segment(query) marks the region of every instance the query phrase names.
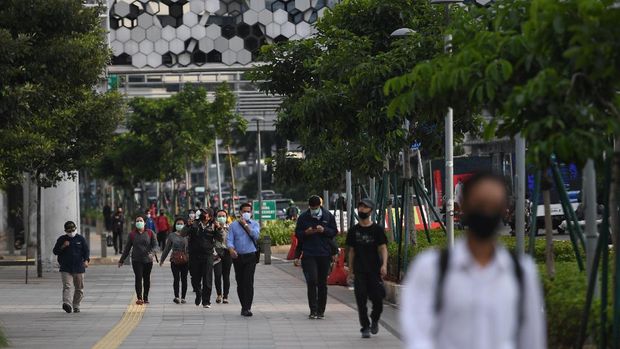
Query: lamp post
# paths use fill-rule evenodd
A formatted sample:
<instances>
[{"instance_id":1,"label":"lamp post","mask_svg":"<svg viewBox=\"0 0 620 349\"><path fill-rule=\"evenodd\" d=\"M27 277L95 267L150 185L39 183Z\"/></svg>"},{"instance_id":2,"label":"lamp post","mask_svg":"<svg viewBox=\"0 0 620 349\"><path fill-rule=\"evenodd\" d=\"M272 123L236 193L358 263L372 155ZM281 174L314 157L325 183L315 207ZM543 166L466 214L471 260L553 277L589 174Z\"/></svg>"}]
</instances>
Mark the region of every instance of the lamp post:
<instances>
[{"instance_id":1,"label":"lamp post","mask_svg":"<svg viewBox=\"0 0 620 349\"><path fill-rule=\"evenodd\" d=\"M223 209L222 189L221 178L220 168L219 151L219 146L218 144L219 140L216 136L215 141L215 146L216 166L217 176L216 176L218 184L218 203L219 209ZM205 189L205 196L206 194L206 187Z\"/></svg>"},{"instance_id":2,"label":"lamp post","mask_svg":"<svg viewBox=\"0 0 620 349\"><path fill-rule=\"evenodd\" d=\"M257 154L258 152L257 161L258 187L259 215L259 224L262 228L262 171L261 156L262 158L261 145L260 123L265 120L264 116L262 117L256 117L251 120L256 122L257 132Z\"/></svg>"}]
</instances>

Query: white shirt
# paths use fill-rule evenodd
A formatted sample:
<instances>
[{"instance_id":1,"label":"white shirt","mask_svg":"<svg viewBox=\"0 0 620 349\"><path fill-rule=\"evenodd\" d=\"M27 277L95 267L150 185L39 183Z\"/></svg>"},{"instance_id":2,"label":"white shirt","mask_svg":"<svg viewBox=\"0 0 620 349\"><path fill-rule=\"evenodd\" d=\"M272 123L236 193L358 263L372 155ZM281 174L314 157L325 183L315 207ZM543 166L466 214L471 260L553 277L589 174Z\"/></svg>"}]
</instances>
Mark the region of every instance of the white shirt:
<instances>
[{"instance_id":1,"label":"white shirt","mask_svg":"<svg viewBox=\"0 0 620 349\"><path fill-rule=\"evenodd\" d=\"M406 349L546 349L546 328L541 289L535 265L527 255L519 259L523 272L523 321L516 341L519 292L512 258L505 248L499 246L492 261L483 268L472 257L464 240L458 240L450 254L449 261L443 285L442 308L439 314L435 314L435 304L439 262L439 252L435 250L425 251L416 258L409 270L401 298L400 321Z\"/></svg>"}]
</instances>

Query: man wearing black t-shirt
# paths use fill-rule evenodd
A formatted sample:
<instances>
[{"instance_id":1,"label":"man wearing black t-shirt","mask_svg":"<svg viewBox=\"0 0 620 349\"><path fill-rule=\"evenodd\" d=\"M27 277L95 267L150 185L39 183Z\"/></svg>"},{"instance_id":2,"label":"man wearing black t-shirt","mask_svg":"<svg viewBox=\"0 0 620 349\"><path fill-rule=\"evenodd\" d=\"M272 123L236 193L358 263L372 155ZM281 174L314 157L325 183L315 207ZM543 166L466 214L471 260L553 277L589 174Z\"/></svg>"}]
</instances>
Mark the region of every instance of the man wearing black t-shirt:
<instances>
[{"instance_id":1,"label":"man wearing black t-shirt","mask_svg":"<svg viewBox=\"0 0 620 349\"><path fill-rule=\"evenodd\" d=\"M371 214L375 207L374 201L367 199L363 199L358 204L358 214L360 221L348 231L346 243L349 248L349 272L354 278L354 286L361 330L362 338L369 338L371 333L376 335L379 330L379 321L383 308L383 299L386 295L382 280L387 275L387 260L388 256L387 239L384 229L371 220ZM372 303L371 322L368 317L367 302L369 298Z\"/></svg>"}]
</instances>

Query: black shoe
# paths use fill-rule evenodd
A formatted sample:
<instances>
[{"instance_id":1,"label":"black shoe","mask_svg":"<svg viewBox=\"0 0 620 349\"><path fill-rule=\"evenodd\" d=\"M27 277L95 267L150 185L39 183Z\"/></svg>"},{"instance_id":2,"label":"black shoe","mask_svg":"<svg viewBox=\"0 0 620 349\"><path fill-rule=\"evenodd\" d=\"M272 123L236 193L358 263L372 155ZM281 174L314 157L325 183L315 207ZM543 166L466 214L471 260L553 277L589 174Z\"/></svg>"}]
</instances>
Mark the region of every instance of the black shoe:
<instances>
[{"instance_id":1,"label":"black shoe","mask_svg":"<svg viewBox=\"0 0 620 349\"><path fill-rule=\"evenodd\" d=\"M316 315L316 319L324 319L325 317L324 313L320 313Z\"/></svg>"},{"instance_id":2,"label":"black shoe","mask_svg":"<svg viewBox=\"0 0 620 349\"><path fill-rule=\"evenodd\" d=\"M174 303L179 304L180 304L180 299L177 297L175 297L173 301Z\"/></svg>"},{"instance_id":3,"label":"black shoe","mask_svg":"<svg viewBox=\"0 0 620 349\"><path fill-rule=\"evenodd\" d=\"M379 325L378 321L373 321L371 325L370 330L373 335L376 335L379 331Z\"/></svg>"},{"instance_id":4,"label":"black shoe","mask_svg":"<svg viewBox=\"0 0 620 349\"><path fill-rule=\"evenodd\" d=\"M223 304L229 304L228 298L226 297L224 297L222 301Z\"/></svg>"},{"instance_id":5,"label":"black shoe","mask_svg":"<svg viewBox=\"0 0 620 349\"><path fill-rule=\"evenodd\" d=\"M73 312L76 313L80 313L80 309L76 307L74 307Z\"/></svg>"},{"instance_id":6,"label":"black shoe","mask_svg":"<svg viewBox=\"0 0 620 349\"><path fill-rule=\"evenodd\" d=\"M369 338L371 337L370 330L368 328L365 328L361 329L361 337L364 338Z\"/></svg>"},{"instance_id":7,"label":"black shoe","mask_svg":"<svg viewBox=\"0 0 620 349\"><path fill-rule=\"evenodd\" d=\"M201 304L201 295L198 293L196 293L195 305L198 306Z\"/></svg>"},{"instance_id":8,"label":"black shoe","mask_svg":"<svg viewBox=\"0 0 620 349\"><path fill-rule=\"evenodd\" d=\"M318 315L314 313L312 313L307 317L312 320L314 319L318 319Z\"/></svg>"},{"instance_id":9,"label":"black shoe","mask_svg":"<svg viewBox=\"0 0 620 349\"><path fill-rule=\"evenodd\" d=\"M253 313L251 311L247 310L242 310L241 315L245 317L249 317L253 316Z\"/></svg>"},{"instance_id":10,"label":"black shoe","mask_svg":"<svg viewBox=\"0 0 620 349\"><path fill-rule=\"evenodd\" d=\"M71 313L72 311L72 309L71 305L67 304L68 303L63 303L62 307L65 312L67 313Z\"/></svg>"},{"instance_id":11,"label":"black shoe","mask_svg":"<svg viewBox=\"0 0 620 349\"><path fill-rule=\"evenodd\" d=\"M144 304L149 304L150 303L148 299L149 298L144 298Z\"/></svg>"}]
</instances>

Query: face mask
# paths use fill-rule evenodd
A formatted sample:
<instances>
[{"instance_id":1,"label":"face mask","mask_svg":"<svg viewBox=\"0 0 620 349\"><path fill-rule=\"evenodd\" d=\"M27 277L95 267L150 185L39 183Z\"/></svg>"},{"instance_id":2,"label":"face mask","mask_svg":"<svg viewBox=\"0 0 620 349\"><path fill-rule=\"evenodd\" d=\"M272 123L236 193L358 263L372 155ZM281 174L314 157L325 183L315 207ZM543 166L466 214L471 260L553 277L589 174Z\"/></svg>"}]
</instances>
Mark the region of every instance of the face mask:
<instances>
[{"instance_id":1,"label":"face mask","mask_svg":"<svg viewBox=\"0 0 620 349\"><path fill-rule=\"evenodd\" d=\"M190 219L195 219L195 217L196 217L194 213L190 213L189 216Z\"/></svg>"},{"instance_id":2,"label":"face mask","mask_svg":"<svg viewBox=\"0 0 620 349\"><path fill-rule=\"evenodd\" d=\"M370 213L368 212L362 212L358 211L358 215L360 219L364 220L370 217Z\"/></svg>"},{"instance_id":3,"label":"face mask","mask_svg":"<svg viewBox=\"0 0 620 349\"><path fill-rule=\"evenodd\" d=\"M312 216L317 216L321 213L321 209L319 208L315 209L311 209L310 211Z\"/></svg>"},{"instance_id":4,"label":"face mask","mask_svg":"<svg viewBox=\"0 0 620 349\"><path fill-rule=\"evenodd\" d=\"M150 212L148 215L147 213L147 218L150 218L151 216Z\"/></svg>"},{"instance_id":5,"label":"face mask","mask_svg":"<svg viewBox=\"0 0 620 349\"><path fill-rule=\"evenodd\" d=\"M242 215L243 219L247 221L251 219L252 218L252 214L248 212L246 212L242 213Z\"/></svg>"},{"instance_id":6,"label":"face mask","mask_svg":"<svg viewBox=\"0 0 620 349\"><path fill-rule=\"evenodd\" d=\"M197 218L199 218L201 213L200 211L196 211L195 216Z\"/></svg>"},{"instance_id":7,"label":"face mask","mask_svg":"<svg viewBox=\"0 0 620 349\"><path fill-rule=\"evenodd\" d=\"M221 224L225 224L227 220L226 217L217 217L217 221Z\"/></svg>"},{"instance_id":8,"label":"face mask","mask_svg":"<svg viewBox=\"0 0 620 349\"><path fill-rule=\"evenodd\" d=\"M135 224L137 229L141 230L142 229L145 227L145 223L141 221L140 222L136 222L136 224Z\"/></svg>"},{"instance_id":9,"label":"face mask","mask_svg":"<svg viewBox=\"0 0 620 349\"><path fill-rule=\"evenodd\" d=\"M468 213L463 217L464 221L463 223L468 227L470 232L475 236L480 239L485 240L490 238L494 236L497 228L500 223L502 217L501 213L490 214L479 212L474 211Z\"/></svg>"},{"instance_id":10,"label":"face mask","mask_svg":"<svg viewBox=\"0 0 620 349\"><path fill-rule=\"evenodd\" d=\"M185 226L184 224L178 224L175 226L177 231L181 231Z\"/></svg>"},{"instance_id":11,"label":"face mask","mask_svg":"<svg viewBox=\"0 0 620 349\"><path fill-rule=\"evenodd\" d=\"M76 236L77 232L75 231L71 232L67 232L67 235L72 238Z\"/></svg>"}]
</instances>

